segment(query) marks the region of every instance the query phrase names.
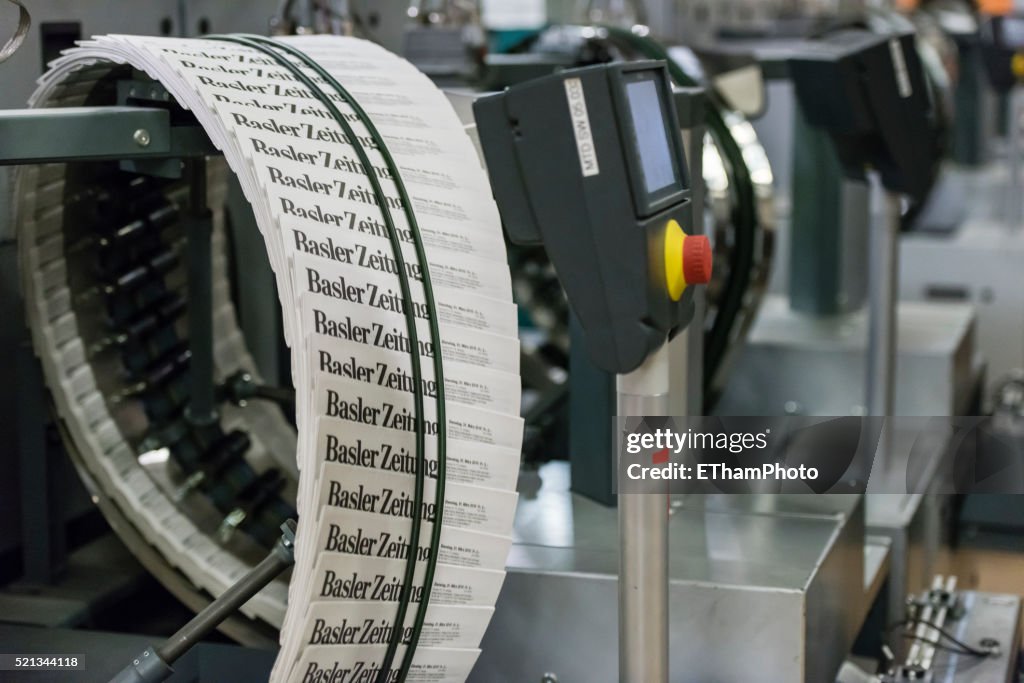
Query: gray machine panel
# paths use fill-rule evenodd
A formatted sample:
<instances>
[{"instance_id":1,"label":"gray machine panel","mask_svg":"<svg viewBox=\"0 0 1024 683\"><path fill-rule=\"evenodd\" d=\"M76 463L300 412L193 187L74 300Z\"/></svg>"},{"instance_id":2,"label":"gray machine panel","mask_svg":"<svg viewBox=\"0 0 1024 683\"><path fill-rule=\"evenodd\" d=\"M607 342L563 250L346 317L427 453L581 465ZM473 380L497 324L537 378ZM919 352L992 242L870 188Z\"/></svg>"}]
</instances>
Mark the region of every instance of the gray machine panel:
<instances>
[{"instance_id":1,"label":"gray machine panel","mask_svg":"<svg viewBox=\"0 0 1024 683\"><path fill-rule=\"evenodd\" d=\"M850 648L887 567L885 544L866 554L861 496L810 497L790 496L771 502L756 496L704 498L688 497L673 501L670 519L670 672L673 681L750 681L787 683L831 680ZM554 462L522 480L515 535L506 581L471 681L538 680L548 671L564 681L613 681L617 674L617 511L568 492L567 467Z\"/></svg>"},{"instance_id":2,"label":"gray machine panel","mask_svg":"<svg viewBox=\"0 0 1024 683\"><path fill-rule=\"evenodd\" d=\"M721 414L744 415L770 415L790 413L814 415L858 415L863 409L866 393L857 389L865 386L867 322L865 311L828 317L805 316L791 311L784 297L772 296L766 298L733 374L733 378L716 411ZM895 386L895 415L927 416L964 414L972 397L982 369L975 353L973 308L965 305L900 302L899 309L898 353Z\"/></svg>"},{"instance_id":3,"label":"gray machine panel","mask_svg":"<svg viewBox=\"0 0 1024 683\"><path fill-rule=\"evenodd\" d=\"M1021 598L1015 595L998 594L967 591L962 594L964 617L947 625L947 629L958 639L972 646L977 646L985 639L993 638L999 642L998 654L984 658L971 657L946 651L937 651L932 668L935 683L1014 683L1019 680L1017 664L1021 634Z\"/></svg>"}]
</instances>

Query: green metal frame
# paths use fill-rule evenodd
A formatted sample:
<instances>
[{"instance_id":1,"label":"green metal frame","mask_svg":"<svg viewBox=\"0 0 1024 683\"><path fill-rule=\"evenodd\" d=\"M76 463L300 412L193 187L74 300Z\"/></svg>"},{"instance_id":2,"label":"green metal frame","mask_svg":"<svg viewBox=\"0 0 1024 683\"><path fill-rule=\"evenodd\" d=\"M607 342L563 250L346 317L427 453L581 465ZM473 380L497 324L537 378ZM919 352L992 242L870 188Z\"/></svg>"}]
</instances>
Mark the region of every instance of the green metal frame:
<instances>
[{"instance_id":1,"label":"green metal frame","mask_svg":"<svg viewBox=\"0 0 1024 683\"><path fill-rule=\"evenodd\" d=\"M151 160L194 157L219 154L202 129L195 125L172 126L168 109L125 106L100 106L9 110L0 110L0 165L55 163L76 161L137 160Z\"/></svg>"}]
</instances>

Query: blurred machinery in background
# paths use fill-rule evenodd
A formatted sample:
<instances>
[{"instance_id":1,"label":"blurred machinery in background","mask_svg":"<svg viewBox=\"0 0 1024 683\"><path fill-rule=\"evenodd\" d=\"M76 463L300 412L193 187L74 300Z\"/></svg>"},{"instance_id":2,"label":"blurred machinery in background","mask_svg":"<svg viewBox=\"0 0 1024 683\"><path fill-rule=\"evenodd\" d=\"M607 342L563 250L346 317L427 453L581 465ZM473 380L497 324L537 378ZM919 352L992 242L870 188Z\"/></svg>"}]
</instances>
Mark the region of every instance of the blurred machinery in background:
<instances>
[{"instance_id":1,"label":"blurred machinery in background","mask_svg":"<svg viewBox=\"0 0 1024 683\"><path fill-rule=\"evenodd\" d=\"M589 3L585 15L594 25L552 25L520 44L515 55L489 55L490 77L564 65L651 56L650 48L709 87L712 104L743 109L753 120L749 136L734 128L734 140L763 140L765 153L744 153L744 160L765 156L762 174L774 191L757 194L776 205L769 226L778 225L772 292L760 307L757 284L744 291L754 322L749 331L727 345L738 361L728 365L718 392L714 363L705 363L705 408L724 414L863 414L871 409L871 384L865 381L877 341L868 339L871 316L893 316L888 337L899 340L899 352L889 352L890 415L964 415L980 411L987 349L975 340L976 313L971 305L895 304L896 277L888 277L888 302L867 308L869 288L883 277L870 227L884 220L882 196L849 161L849 149L834 148L819 113L812 124L798 99L791 67L795 42L819 39L846 26L861 26L880 36L912 33L923 80L915 83L915 93L925 92L928 125L909 131L897 120L881 144L902 156L911 186L890 220L900 234L928 230L935 221L965 214L966 197L948 211L951 165L986 160L995 128L995 99L984 71L976 14L961 3L925 3L907 18L875 6L745 3ZM543 596L527 610L509 606L510 622L499 617L493 637L507 643L518 635L504 625L538 617L560 633L567 628L546 605L570 615L577 604L600 605L601 580L573 582L549 569L573 567L585 577L610 570L567 559L600 552L601 525L569 489L595 499L605 480L573 462L571 477L553 469L542 470L535 499L524 501L522 556L513 555L513 597L528 593ZM852 586L870 585L878 566L872 558L884 555L888 580L880 610L892 620L903 619L906 597L929 586L935 572L946 571L959 506L952 495L868 496L863 508L847 511L849 524L846 569L854 557L863 557L863 572L845 584L837 575L821 580L852 587L838 602L864 602ZM680 501L672 539L703 562L678 573L714 590L723 601L746 545L712 541L709 507L737 526L747 510L766 512L782 525L788 516L830 512L779 497L756 501ZM571 365L571 401L600 407L609 401L607 383L587 377L584 361ZM929 463L918 471L923 489L943 491L948 482L939 474L949 463L948 443L940 438L929 446ZM692 634L675 644L681 653L710 627L734 634L742 619L696 611ZM705 678L727 671L740 678L758 675L732 658L701 650ZM703 156L709 206L722 167L735 174L737 165L722 161L718 139ZM831 666L808 657L779 680L817 680ZM591 433L570 444L570 459L607 451L607 442ZM743 187L732 177L726 185L730 218L742 215ZM778 590L782 586L752 574L736 581L736 590ZM760 631L739 639L746 644L765 644L756 663L779 646ZM836 545L808 543L819 554L812 565L825 571ZM700 604L699 589L673 583L682 604ZM718 224L711 232L716 238L716 263L732 254ZM776 635L806 633L801 625L821 622L807 614ZM828 620L841 622L844 614L860 627L864 619L831 604ZM891 458L907 458L910 442L896 434ZM821 575L804 572L791 564L799 585L810 587ZM708 534L692 547L686 545L689 532L704 527ZM899 149L914 134L929 148ZM542 647L545 635L536 633L522 647ZM571 512L571 517L550 527L541 520ZM755 564L766 558L764 548L749 553ZM901 252L893 231L890 261ZM901 653L904 644L897 634L888 643ZM485 660L497 671L514 662ZM693 19L673 32L680 13ZM722 272L732 275L738 261L731 261ZM549 535L552 528L573 529L566 534ZM787 539L812 538L790 530ZM697 654L680 657L690 668ZM596 613L587 621L600 622L608 616ZM720 296L722 287L712 287L708 297ZM587 409L571 413L580 420Z\"/></svg>"},{"instance_id":2,"label":"blurred machinery in background","mask_svg":"<svg viewBox=\"0 0 1024 683\"><path fill-rule=\"evenodd\" d=\"M963 90L976 90L973 108L967 94L957 98L959 116L962 111L965 125L975 118L977 133L973 140L961 134L962 143L942 179L941 192L936 193L935 202L913 231L905 236L902 265L901 295L909 300L970 304L976 312L978 348L988 365L985 397L1007 375L1024 364L1024 332L1020 312L1024 304L1019 295L1015 273L1021 252L1021 176L1020 102L1017 87L1022 20L1013 16L968 17L974 21L973 32L960 35L958 44L965 43L959 64ZM996 125L1006 128L1005 136L995 137ZM1003 104L1001 111L992 105L997 101ZM981 78L983 85L970 82Z\"/></svg>"},{"instance_id":3,"label":"blurred machinery in background","mask_svg":"<svg viewBox=\"0 0 1024 683\"><path fill-rule=\"evenodd\" d=\"M753 496L749 500L681 499L673 516L673 597L681 615L673 619L675 666L690 669L695 681L717 676L740 679L778 670L778 680L821 680L837 670L868 614L852 608L878 599L882 577L890 576L888 613L898 618L905 594L929 582L941 545L941 510L921 504L923 522L900 518L867 533L864 506L858 501L809 501ZM719 284L711 288L704 346L705 409L718 410L738 376L762 393L775 378L752 375L742 360L758 350L741 342L754 318L766 280L775 217L771 212L773 170L752 126L730 105L740 100L755 117L764 109L760 73L765 60L741 54L723 54L707 44L694 49L663 47L642 28L556 26L539 33L515 59L494 55L488 63L511 73L546 60L555 66L641 57L667 57L678 84L708 86L707 108L700 120L711 132L702 157L709 224L715 239ZM602 557L601 528L613 520L578 499L579 493L604 503L609 482L600 475L612 466L593 468L594 453L611 453L610 442L569 422L575 440L570 442L571 478L551 466L541 471L536 497L527 496L521 507L523 540L512 555L509 598L501 603L492 634L495 642L517 642L522 649L539 650L571 676L585 675L582 669L542 644L551 640L546 629L520 635L511 624L536 620L561 633L570 625L543 606L557 604L557 614L575 615L583 604L594 610L587 623L608 623L599 597L612 566L578 559ZM843 217L840 203L805 214L801 266L835 277L837 258L862 268L866 255L867 191L858 215ZM609 395L608 379L589 369L576 353L571 366L572 404L585 404L573 417L597 413ZM843 170L827 134L803 124L818 140L807 166L814 188L843 184ZM832 246L820 220L824 210L861 242L864 251L844 254L842 240ZM523 677L534 675L530 662L517 663L496 646L481 661L487 672L513 670ZM934 161L921 168L904 168L906 189L923 198L934 174ZM728 647L708 652L700 635L708 632L757 651L750 659L736 660ZM799 658L764 666L771 652L792 652L798 642L810 642L813 629L816 642L829 642ZM781 561L785 577L759 570L770 552L766 547L787 547L791 562ZM767 634L751 611L750 590L764 591L752 602L772 615L777 627ZM779 45L775 72L786 74L800 54ZM827 387L838 398L862 383L856 367L848 380ZM841 587L836 602L826 603L812 597L820 584ZM737 409L734 414L770 414L782 411L762 403ZM833 176L821 178L819 164L823 154L832 155ZM767 545L733 542L747 528ZM846 352L863 367L866 346ZM772 602L772 596L792 595L790 608ZM721 361L727 352L740 356L737 367ZM834 283L818 297L839 299ZM719 522L729 526L731 534L713 532ZM807 526L800 530L789 526L796 517ZM601 657L599 649L590 648L587 660ZM524 606L520 595L541 596ZM600 640L604 634L592 632L579 637ZM714 617L700 605L716 603ZM916 156L913 150L898 159L901 164ZM549 530L562 528L568 532L548 537ZM777 621L782 613L792 613L792 620ZM938 464L943 448L939 443L934 461ZM731 332L716 334L716 324ZM772 375L786 374L776 365ZM548 526L556 516L567 519ZM786 367L793 374L807 369ZM816 196L812 188L801 199ZM742 313L731 306L742 301ZM894 505L905 516L904 503ZM831 74L817 83L839 78ZM830 414L825 400L821 414ZM769 95L769 112L776 101Z\"/></svg>"}]
</instances>

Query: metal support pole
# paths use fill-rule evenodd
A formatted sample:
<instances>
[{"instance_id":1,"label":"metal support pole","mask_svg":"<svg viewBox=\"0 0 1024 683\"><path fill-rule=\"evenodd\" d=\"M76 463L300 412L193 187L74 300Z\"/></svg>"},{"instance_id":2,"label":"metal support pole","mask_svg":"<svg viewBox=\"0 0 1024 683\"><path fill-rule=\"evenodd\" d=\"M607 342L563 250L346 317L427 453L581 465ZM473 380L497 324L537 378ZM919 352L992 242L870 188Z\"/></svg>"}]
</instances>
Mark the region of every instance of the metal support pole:
<instances>
[{"instance_id":1,"label":"metal support pole","mask_svg":"<svg viewBox=\"0 0 1024 683\"><path fill-rule=\"evenodd\" d=\"M212 267L212 214L207 205L206 160L202 157L186 160L186 176L189 182L189 201L187 221L187 259L188 327L191 356L190 361L190 402L186 409L186 418L195 426L207 426L216 420L213 356Z\"/></svg>"},{"instance_id":2,"label":"metal support pole","mask_svg":"<svg viewBox=\"0 0 1024 683\"><path fill-rule=\"evenodd\" d=\"M174 672L170 665L241 607L285 570L294 563L294 543L296 523L289 519L282 527L282 536L268 555L244 577L229 588L163 644L156 648L150 647L138 655L129 666L112 679L110 683L157 683L166 679Z\"/></svg>"},{"instance_id":3,"label":"metal support pole","mask_svg":"<svg viewBox=\"0 0 1024 683\"><path fill-rule=\"evenodd\" d=\"M1014 231L1018 230L1024 217L1024 197L1022 197L1022 159L1022 118L1024 111L1021 100L1021 93L1019 88L1015 88L1009 93L1008 132L1009 136L1008 157L1010 176L1006 197L1007 214L1006 218L1008 227Z\"/></svg>"},{"instance_id":4,"label":"metal support pole","mask_svg":"<svg viewBox=\"0 0 1024 683\"><path fill-rule=\"evenodd\" d=\"M618 494L618 505L620 566L619 574L619 680L624 683L668 683L668 494ZM632 373L617 376L617 412L619 416L665 416L668 410L670 380L669 349L664 345Z\"/></svg>"},{"instance_id":5,"label":"metal support pole","mask_svg":"<svg viewBox=\"0 0 1024 683\"><path fill-rule=\"evenodd\" d=\"M703 368L704 364L704 321L707 306L706 289L702 287L693 292L695 310L693 319L687 328L678 334L669 344L671 360L669 412L673 415L701 414L703 410L704 394ZM705 127L702 123L682 130L682 137L691 179L691 192L692 230L687 231L693 234L705 234L709 227L704 224L705 188L703 177L703 151Z\"/></svg>"},{"instance_id":6,"label":"metal support pole","mask_svg":"<svg viewBox=\"0 0 1024 683\"><path fill-rule=\"evenodd\" d=\"M184 38L188 37L188 21L187 0L178 0L176 10L177 8L178 36Z\"/></svg>"},{"instance_id":7,"label":"metal support pole","mask_svg":"<svg viewBox=\"0 0 1024 683\"><path fill-rule=\"evenodd\" d=\"M892 417L894 410L894 398L898 326L897 305L898 301L899 235L901 220L901 199L899 194L886 190L883 220L874 222L871 238L871 253L869 261L869 316L866 414L873 416ZM890 461L891 431L891 420L886 420L882 429L878 451L879 465L886 469Z\"/></svg>"}]
</instances>

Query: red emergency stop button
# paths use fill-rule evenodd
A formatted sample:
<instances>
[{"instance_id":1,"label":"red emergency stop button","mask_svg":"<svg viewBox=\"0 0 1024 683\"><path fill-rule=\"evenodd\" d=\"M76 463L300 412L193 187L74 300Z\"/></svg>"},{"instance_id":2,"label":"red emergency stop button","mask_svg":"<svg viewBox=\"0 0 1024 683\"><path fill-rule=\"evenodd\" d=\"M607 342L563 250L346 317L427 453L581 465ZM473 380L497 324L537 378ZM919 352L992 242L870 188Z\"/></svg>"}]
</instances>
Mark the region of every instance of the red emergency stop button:
<instances>
[{"instance_id":1,"label":"red emergency stop button","mask_svg":"<svg viewBox=\"0 0 1024 683\"><path fill-rule=\"evenodd\" d=\"M664 244L665 274L667 291L672 301L678 301L687 285L707 284L710 280L712 272L712 250L708 238L702 235L687 235L675 220L670 220L666 226Z\"/></svg>"},{"instance_id":2,"label":"red emergency stop button","mask_svg":"<svg viewBox=\"0 0 1024 683\"><path fill-rule=\"evenodd\" d=\"M684 277L687 285L706 284L710 282L712 270L712 249L708 238L703 235L689 235L684 239L682 256Z\"/></svg>"}]
</instances>

